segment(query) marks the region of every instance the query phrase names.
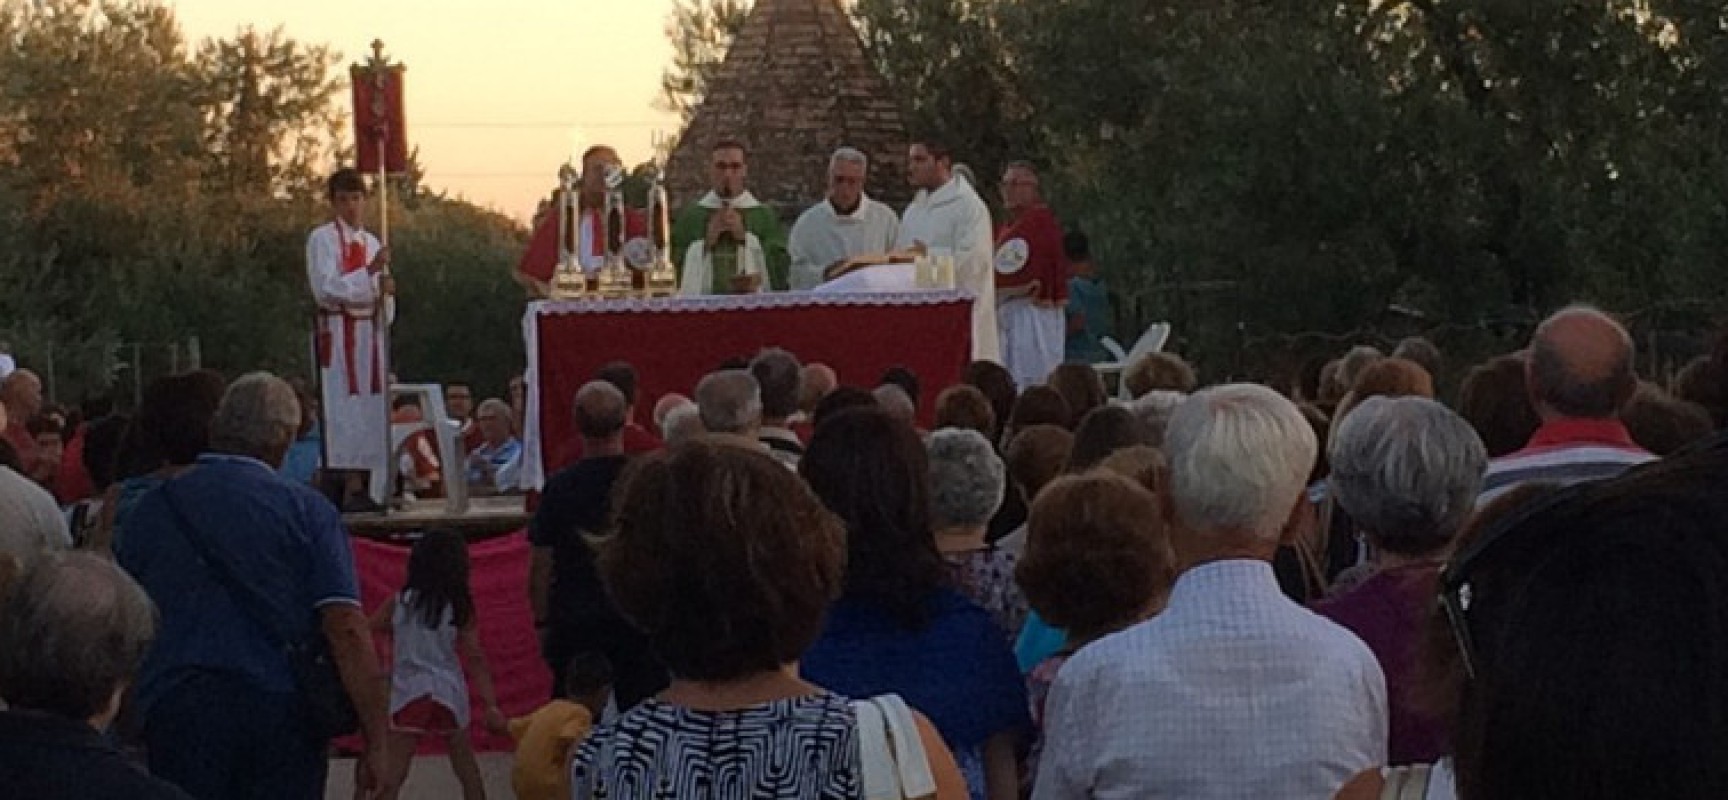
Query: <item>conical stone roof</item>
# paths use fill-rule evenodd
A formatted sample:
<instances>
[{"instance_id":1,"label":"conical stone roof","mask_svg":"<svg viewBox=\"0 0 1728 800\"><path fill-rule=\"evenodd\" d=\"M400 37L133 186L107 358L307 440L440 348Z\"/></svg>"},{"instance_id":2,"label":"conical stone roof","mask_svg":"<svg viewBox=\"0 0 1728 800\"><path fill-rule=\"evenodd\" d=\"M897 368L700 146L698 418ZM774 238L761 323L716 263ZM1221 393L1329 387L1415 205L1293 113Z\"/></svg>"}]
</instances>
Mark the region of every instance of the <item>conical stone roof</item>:
<instances>
[{"instance_id":1,"label":"conical stone roof","mask_svg":"<svg viewBox=\"0 0 1728 800\"><path fill-rule=\"evenodd\" d=\"M872 159L866 192L881 200L902 201L910 197L905 168L908 135L899 105L881 74L868 61L858 34L838 0L757 0L668 161L667 185L676 206L696 200L709 189L708 164L711 147L722 139L737 139L749 148L749 187L757 198L789 216L825 196L827 162L835 148L848 145L864 152Z\"/></svg>"}]
</instances>

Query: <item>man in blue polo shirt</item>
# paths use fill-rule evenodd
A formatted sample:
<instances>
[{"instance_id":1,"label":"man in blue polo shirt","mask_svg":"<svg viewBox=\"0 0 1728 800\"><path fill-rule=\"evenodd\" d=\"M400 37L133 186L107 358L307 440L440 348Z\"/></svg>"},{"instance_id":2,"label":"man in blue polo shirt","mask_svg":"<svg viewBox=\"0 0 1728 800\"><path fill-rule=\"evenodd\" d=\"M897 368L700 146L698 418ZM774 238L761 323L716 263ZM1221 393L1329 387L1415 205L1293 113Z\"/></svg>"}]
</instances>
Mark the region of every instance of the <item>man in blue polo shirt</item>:
<instances>
[{"instance_id":1,"label":"man in blue polo shirt","mask_svg":"<svg viewBox=\"0 0 1728 800\"><path fill-rule=\"evenodd\" d=\"M277 635L304 641L326 636L344 685L358 712L369 764L384 764L387 691L360 605L352 554L337 510L311 488L286 481L275 472L298 429L301 411L291 386L268 373L254 373L238 379L227 391L211 424L211 449L191 469L139 500L117 557L161 609L161 630L140 674L136 692L152 771L203 800L244 797L307 800L324 797L328 741L312 730L305 701ZM377 780L365 774L361 779L376 788Z\"/></svg>"}]
</instances>

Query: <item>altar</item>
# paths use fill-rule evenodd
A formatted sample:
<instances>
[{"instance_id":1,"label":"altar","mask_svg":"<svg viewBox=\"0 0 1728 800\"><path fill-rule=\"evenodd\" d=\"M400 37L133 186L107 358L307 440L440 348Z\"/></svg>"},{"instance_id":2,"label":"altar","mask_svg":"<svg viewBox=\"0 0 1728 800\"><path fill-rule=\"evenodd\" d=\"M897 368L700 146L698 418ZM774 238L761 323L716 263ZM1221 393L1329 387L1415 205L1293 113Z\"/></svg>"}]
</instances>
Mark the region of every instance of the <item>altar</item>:
<instances>
[{"instance_id":1,"label":"altar","mask_svg":"<svg viewBox=\"0 0 1728 800\"><path fill-rule=\"evenodd\" d=\"M784 347L805 363L820 362L835 368L841 384L873 389L884 370L897 365L912 369L925 389L920 405L922 419L928 422L936 391L959 381L970 356L971 294L955 290L914 290L893 292L784 292L753 295L539 301L530 304L523 320L529 384L522 476L525 487L540 489L548 471L563 465L549 463L575 435L571 408L574 393L609 361L629 361L640 375L635 415L640 424L651 425L650 413L656 400L668 392L690 395L699 379L729 359L751 356L764 347Z\"/></svg>"}]
</instances>

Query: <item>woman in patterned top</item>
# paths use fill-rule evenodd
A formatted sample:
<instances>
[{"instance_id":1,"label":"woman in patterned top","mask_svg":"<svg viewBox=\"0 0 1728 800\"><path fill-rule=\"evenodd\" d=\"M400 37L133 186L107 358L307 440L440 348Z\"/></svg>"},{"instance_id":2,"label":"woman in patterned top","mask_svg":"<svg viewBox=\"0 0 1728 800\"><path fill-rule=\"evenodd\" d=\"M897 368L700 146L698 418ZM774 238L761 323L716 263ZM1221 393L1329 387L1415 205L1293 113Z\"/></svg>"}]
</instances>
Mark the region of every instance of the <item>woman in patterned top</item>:
<instances>
[{"instance_id":1,"label":"woman in patterned top","mask_svg":"<svg viewBox=\"0 0 1728 800\"><path fill-rule=\"evenodd\" d=\"M824 612L841 587L844 527L782 465L763 453L718 441L695 440L673 452L648 457L623 477L612 535L599 544L599 572L621 612L643 631L673 677L670 688L596 729L578 750L571 768L573 798L714 800L755 799L852 800L861 797L861 761L856 718L848 700L799 678L796 662L822 629ZM964 798L966 789L950 754L927 719L917 721L942 800Z\"/></svg>"},{"instance_id":2,"label":"woman in patterned top","mask_svg":"<svg viewBox=\"0 0 1728 800\"><path fill-rule=\"evenodd\" d=\"M1102 467L1082 475L1064 477L1048 485L1035 500L1030 513L1028 544L1016 574L1035 610L1052 625L1068 631L1064 649L1040 662L1027 676L1031 715L1040 733L1028 761L1028 783L1034 778L1043 740L1044 700L1063 663L1082 646L1133 624L1155 613L1166 601L1176 575L1175 558L1157 498L1139 483Z\"/></svg>"},{"instance_id":3,"label":"woman in patterned top","mask_svg":"<svg viewBox=\"0 0 1728 800\"><path fill-rule=\"evenodd\" d=\"M975 430L945 428L934 432L926 442L930 462L931 516L937 548L948 569L950 579L958 590L989 613L1011 645L1026 620L1028 605L1014 578L1015 556L987 541L988 523L1003 501L1006 484L1005 465L986 438Z\"/></svg>"}]
</instances>

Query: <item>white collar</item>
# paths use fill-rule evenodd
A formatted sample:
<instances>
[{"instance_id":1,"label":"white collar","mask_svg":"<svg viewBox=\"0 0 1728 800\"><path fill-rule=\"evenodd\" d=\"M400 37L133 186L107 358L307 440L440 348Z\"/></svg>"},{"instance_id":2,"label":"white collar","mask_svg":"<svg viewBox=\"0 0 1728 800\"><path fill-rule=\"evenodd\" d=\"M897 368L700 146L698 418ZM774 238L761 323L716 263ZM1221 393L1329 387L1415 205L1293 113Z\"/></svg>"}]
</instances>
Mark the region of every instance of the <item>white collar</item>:
<instances>
[{"instance_id":1,"label":"white collar","mask_svg":"<svg viewBox=\"0 0 1728 800\"><path fill-rule=\"evenodd\" d=\"M734 208L745 210L759 207L761 204L748 189L730 201L730 205ZM699 206L709 209L720 209L724 201L715 192L710 191L697 202Z\"/></svg>"},{"instance_id":2,"label":"white collar","mask_svg":"<svg viewBox=\"0 0 1728 800\"><path fill-rule=\"evenodd\" d=\"M944 185L934 190L921 189L913 202L922 201L931 206L944 205L958 200L962 197L966 186L963 179L955 175Z\"/></svg>"},{"instance_id":3,"label":"white collar","mask_svg":"<svg viewBox=\"0 0 1728 800\"><path fill-rule=\"evenodd\" d=\"M823 204L830 216L836 219L851 220L863 220L868 206L873 202L867 194L862 194L857 207L849 214L843 214L838 211L830 199L824 199Z\"/></svg>"}]
</instances>

